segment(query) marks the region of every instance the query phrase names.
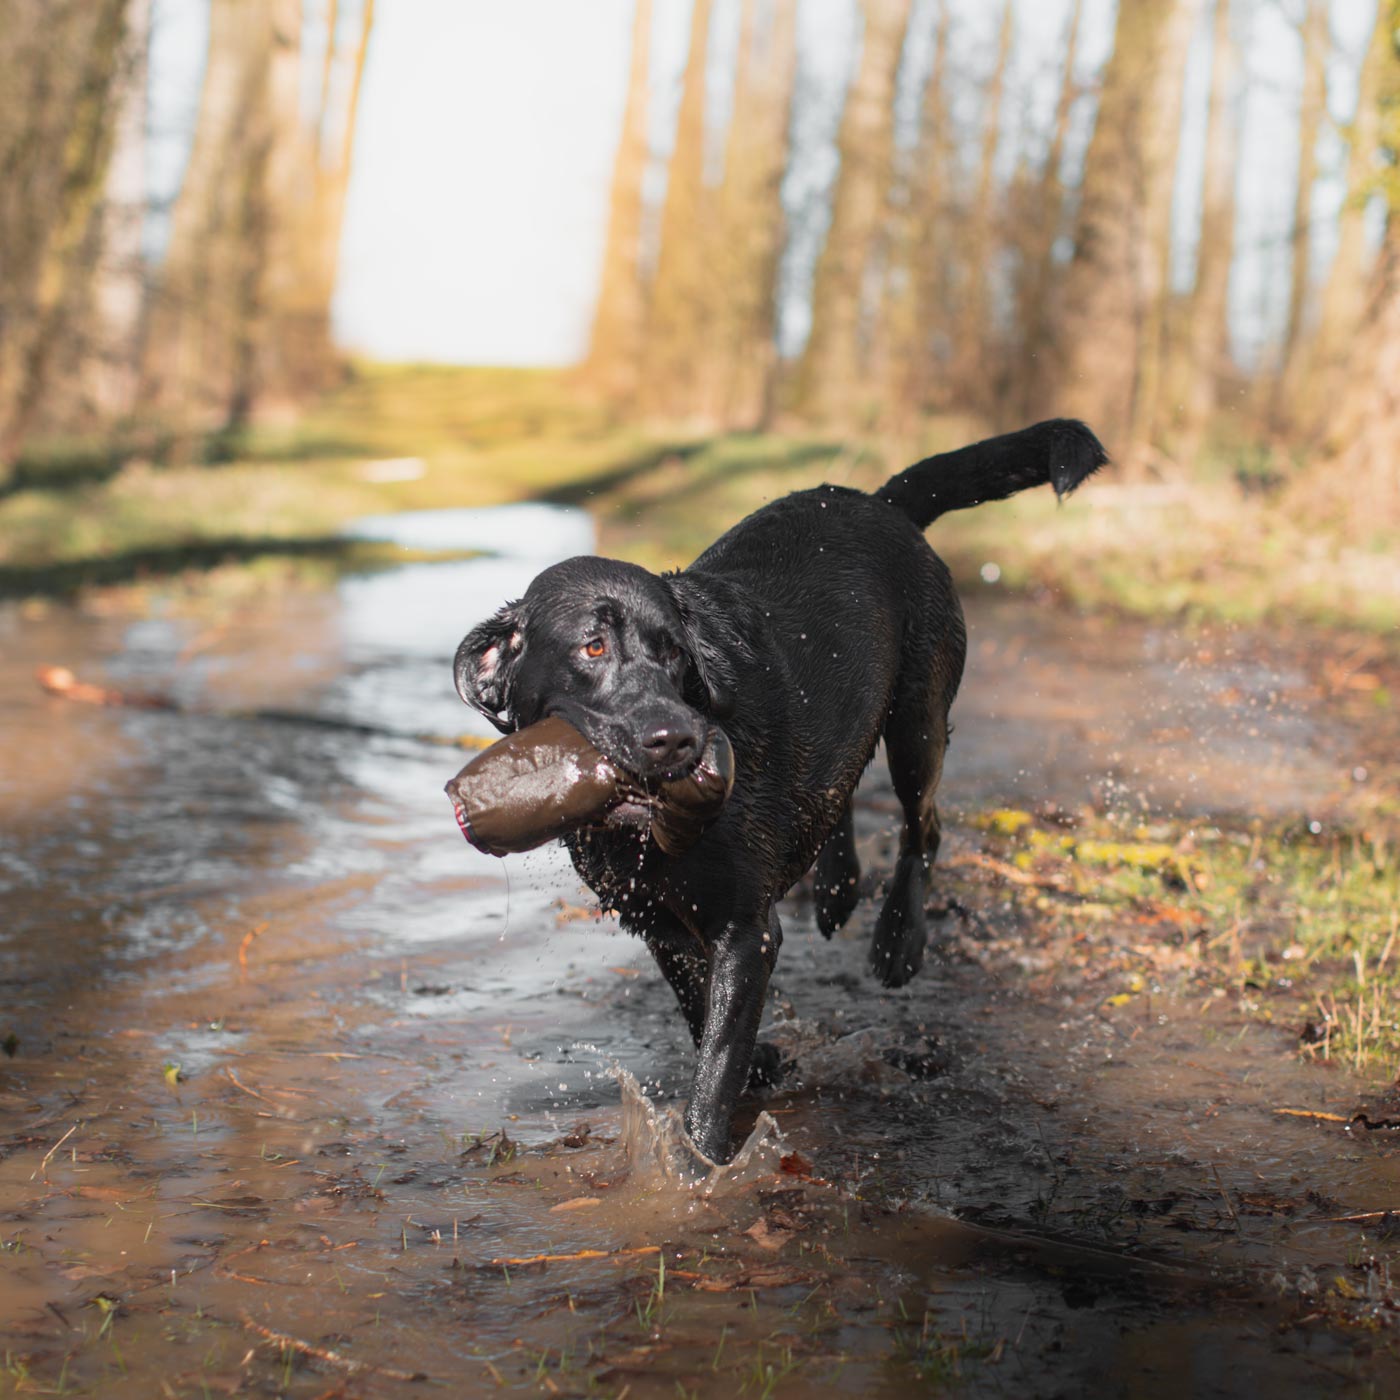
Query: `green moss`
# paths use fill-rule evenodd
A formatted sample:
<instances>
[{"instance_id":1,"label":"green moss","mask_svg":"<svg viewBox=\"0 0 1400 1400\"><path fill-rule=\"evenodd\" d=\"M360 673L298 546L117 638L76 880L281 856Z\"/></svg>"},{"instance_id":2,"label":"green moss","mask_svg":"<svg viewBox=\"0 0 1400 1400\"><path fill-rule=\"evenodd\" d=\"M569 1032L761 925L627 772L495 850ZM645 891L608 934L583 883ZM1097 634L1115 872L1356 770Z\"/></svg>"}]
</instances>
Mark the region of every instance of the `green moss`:
<instances>
[{"instance_id":1,"label":"green moss","mask_svg":"<svg viewBox=\"0 0 1400 1400\"><path fill-rule=\"evenodd\" d=\"M1014 836L1033 826L1034 819L1030 813L1019 809L997 809L977 816L972 819L974 825L983 830L990 831L1002 836Z\"/></svg>"},{"instance_id":2,"label":"green moss","mask_svg":"<svg viewBox=\"0 0 1400 1400\"><path fill-rule=\"evenodd\" d=\"M1169 823L1150 830L1087 816L1073 833L1008 818L1026 815L998 809L971 817L970 822L1012 865L1037 877L1027 885L1009 884L997 896L1019 901L1031 919L1081 928L1087 923L1149 956L1153 937L1141 932L1145 925L1163 927L1194 939L1193 980L1234 990L1264 1019L1275 1018L1269 997L1286 989L1296 1022L1314 1026L1308 1055L1337 1057L1356 1067L1400 1065L1400 877L1392 832L1381 819L1373 829L1319 833L1299 824L1235 829Z\"/></svg>"}]
</instances>

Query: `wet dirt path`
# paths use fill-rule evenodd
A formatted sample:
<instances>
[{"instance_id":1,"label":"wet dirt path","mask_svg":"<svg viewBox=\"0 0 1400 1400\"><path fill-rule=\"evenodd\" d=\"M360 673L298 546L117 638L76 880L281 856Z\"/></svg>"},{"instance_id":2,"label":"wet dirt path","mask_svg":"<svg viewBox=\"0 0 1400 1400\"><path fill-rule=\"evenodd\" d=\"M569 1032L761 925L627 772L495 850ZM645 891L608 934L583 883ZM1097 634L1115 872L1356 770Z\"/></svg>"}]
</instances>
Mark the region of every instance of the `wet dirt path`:
<instances>
[{"instance_id":1,"label":"wet dirt path","mask_svg":"<svg viewBox=\"0 0 1400 1400\"><path fill-rule=\"evenodd\" d=\"M1341 1220L1398 1203L1400 1175L1389 1135L1276 1117L1278 1103L1347 1112L1359 1086L1339 1071L1298 1064L1295 1036L1258 1025L1226 999L1147 996L1110 1012L1092 975L1063 976L1006 927L990 940L944 918L945 953L903 992L882 993L863 971L870 906L830 945L816 936L803 892L789 900L770 1031L796 1066L765 1102L783 1130L788 1169L705 1202L628 1172L615 1064L632 1071L662 1103L684 1092L689 1051L665 990L639 948L581 910L586 899L557 852L493 861L461 843L440 787L460 759L423 743L229 715L262 706L430 734L471 730L447 669L458 635L556 553L581 548L578 519L534 517L525 531L537 557L408 568L203 619L87 611L0 612L0 990L0 1394L394 1396L423 1392L668 1395L1100 1394L1133 1396L1382 1393L1400 1383L1392 1336L1387 1224ZM953 813L998 804L1339 819L1381 770L1363 730L1325 723L1306 670L1248 639L1210 643L978 597L970 601L972 649L944 793ZM107 683L172 691L202 715L95 709L42 697L32 672L55 661ZM862 792L859 840L872 879L889 866L891 795L877 767ZM954 820L944 854L976 853L978 832Z\"/></svg>"}]
</instances>

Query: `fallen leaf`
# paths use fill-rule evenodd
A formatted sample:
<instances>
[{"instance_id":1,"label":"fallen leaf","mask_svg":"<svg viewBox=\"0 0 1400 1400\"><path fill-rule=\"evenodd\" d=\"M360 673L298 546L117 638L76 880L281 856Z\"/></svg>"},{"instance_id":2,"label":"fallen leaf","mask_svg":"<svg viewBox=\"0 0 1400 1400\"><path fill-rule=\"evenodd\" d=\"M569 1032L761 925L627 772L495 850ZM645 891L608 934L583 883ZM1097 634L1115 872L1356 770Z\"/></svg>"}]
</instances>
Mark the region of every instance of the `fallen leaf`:
<instances>
[{"instance_id":1,"label":"fallen leaf","mask_svg":"<svg viewBox=\"0 0 1400 1400\"><path fill-rule=\"evenodd\" d=\"M738 1286L756 1288L781 1287L810 1282L814 1276L810 1272L791 1267L774 1267L750 1272L742 1276Z\"/></svg>"},{"instance_id":2,"label":"fallen leaf","mask_svg":"<svg viewBox=\"0 0 1400 1400\"><path fill-rule=\"evenodd\" d=\"M775 1252L780 1251L791 1237L791 1231L772 1228L766 1219L761 1218L743 1233L763 1249Z\"/></svg>"},{"instance_id":3,"label":"fallen leaf","mask_svg":"<svg viewBox=\"0 0 1400 1400\"><path fill-rule=\"evenodd\" d=\"M109 1277L119 1271L108 1268L104 1268L82 1264L76 1264L60 1271L62 1277L71 1281L81 1281L94 1278Z\"/></svg>"}]
</instances>

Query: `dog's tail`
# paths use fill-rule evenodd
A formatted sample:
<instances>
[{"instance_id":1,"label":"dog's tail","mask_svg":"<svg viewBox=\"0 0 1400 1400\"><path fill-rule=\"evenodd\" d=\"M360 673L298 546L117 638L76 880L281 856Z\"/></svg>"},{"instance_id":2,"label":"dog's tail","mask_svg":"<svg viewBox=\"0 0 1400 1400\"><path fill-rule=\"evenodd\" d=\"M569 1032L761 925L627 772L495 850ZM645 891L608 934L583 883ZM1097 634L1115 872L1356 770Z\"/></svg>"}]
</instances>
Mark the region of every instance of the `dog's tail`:
<instances>
[{"instance_id":1,"label":"dog's tail","mask_svg":"<svg viewBox=\"0 0 1400 1400\"><path fill-rule=\"evenodd\" d=\"M1091 429L1077 420L1055 419L920 461L889 480L875 494L898 509L922 529L947 512L1005 498L1035 485L1052 484L1058 497L1063 497L1110 459Z\"/></svg>"}]
</instances>

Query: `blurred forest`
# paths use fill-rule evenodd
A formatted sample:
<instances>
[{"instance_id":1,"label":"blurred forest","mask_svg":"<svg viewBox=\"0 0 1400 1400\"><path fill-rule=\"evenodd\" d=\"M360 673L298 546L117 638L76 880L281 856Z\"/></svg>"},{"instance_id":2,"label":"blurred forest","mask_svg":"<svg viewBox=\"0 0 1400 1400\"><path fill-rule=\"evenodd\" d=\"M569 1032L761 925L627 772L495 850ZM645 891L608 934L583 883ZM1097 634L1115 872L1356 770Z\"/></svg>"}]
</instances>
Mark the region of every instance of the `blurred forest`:
<instances>
[{"instance_id":1,"label":"blurred forest","mask_svg":"<svg viewBox=\"0 0 1400 1400\"><path fill-rule=\"evenodd\" d=\"M1052 65L1059 92L1040 121L1007 81L1019 13L1010 0L988 0L999 16L996 45L977 74L949 65L950 38L969 10L955 1L861 0L861 40L837 128L839 163L827 208L807 209L808 218L828 221L812 275L806 343L786 359L774 354L785 240L798 235L782 196L792 138L810 118L795 40L799 0L743 0L724 161L706 162L707 36L713 27L711 0L695 0L684 88L663 200L648 225L645 185L649 0L638 0L625 125L616 168L602 291L586 372L614 401L733 429L760 428L784 417L841 428L904 427L928 415L957 414L997 429L1050 413L1082 416L1100 432L1127 478L1169 478L1195 466L1207 444L1229 443L1258 488L1296 493L1300 510L1329 512L1366 534L1400 519L1400 4L1380 0L1364 53L1339 50L1326 0L1118 0L1108 57L1087 80L1076 63L1086 6L1073 0ZM1230 281L1236 263L1241 114L1252 84L1279 84L1276 69L1244 56L1263 10L1294 27L1301 55L1292 228L1272 295L1286 310L1279 339L1246 361L1232 347ZM1194 230L1175 222L1188 57L1202 41L1207 58L1203 168ZM1325 134L1343 152L1345 192L1332 234L1336 252L1317 276L1315 195ZM1339 68L1354 80L1355 106L1341 117L1327 77ZM898 96L913 87L919 110L902 132ZM1184 287L1172 272L1184 243L1194 265Z\"/></svg>"},{"instance_id":2,"label":"blurred forest","mask_svg":"<svg viewBox=\"0 0 1400 1400\"><path fill-rule=\"evenodd\" d=\"M984 0L997 22L980 66L959 58L954 41L973 9L966 0L857 0L857 40L839 91L807 72L800 0L694 0L673 132L658 175L652 0L635 0L629 75L591 343L577 379L625 421L671 422L718 433L778 428L909 437L940 414L989 430L1052 414L1080 415L1098 429L1127 480L1169 480L1227 456L1248 486L1370 538L1400 526L1400 0L1379 0L1364 50L1339 43L1328 0L1118 0L1103 61L1085 72L1085 0L1069 0L1057 45L1035 56L1055 100L1031 104L1010 75L1023 11L1010 0ZM329 326L361 81L372 40L374 0L211 0L208 53L188 162L158 255L144 243L143 149L152 0L0 0L0 472L13 472L36 441L86 434L131 441L290 420L345 372ZM1300 80L1287 94L1297 127L1277 141L1297 151L1287 246L1265 250L1280 333L1255 353L1239 355L1232 327L1230 280L1240 264L1241 115L1252 85L1279 85L1274 64L1250 60L1253 36L1263 13L1296 33ZM795 145L824 121L835 134L835 166L816 197L792 198ZM1346 185L1331 228L1317 228L1315 189L1323 177ZM1190 231L1173 214L1187 175L1200 179ZM1204 130L1204 163L1184 175L1182 132ZM1186 77L1193 51L1209 70L1193 113ZM807 280L794 276L795 248L812 249Z\"/></svg>"},{"instance_id":3,"label":"blurred forest","mask_svg":"<svg viewBox=\"0 0 1400 1400\"><path fill-rule=\"evenodd\" d=\"M329 328L359 91L373 19L373 0L327 0L319 46L310 46L302 0L210 0L208 50L188 162L168 219L169 235L158 262L144 255L147 72L152 31L152 0L0 0L0 467L15 464L29 439L44 432L129 431L137 421L178 430L235 428L253 418L292 412L330 383L340 369Z\"/></svg>"}]
</instances>

